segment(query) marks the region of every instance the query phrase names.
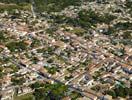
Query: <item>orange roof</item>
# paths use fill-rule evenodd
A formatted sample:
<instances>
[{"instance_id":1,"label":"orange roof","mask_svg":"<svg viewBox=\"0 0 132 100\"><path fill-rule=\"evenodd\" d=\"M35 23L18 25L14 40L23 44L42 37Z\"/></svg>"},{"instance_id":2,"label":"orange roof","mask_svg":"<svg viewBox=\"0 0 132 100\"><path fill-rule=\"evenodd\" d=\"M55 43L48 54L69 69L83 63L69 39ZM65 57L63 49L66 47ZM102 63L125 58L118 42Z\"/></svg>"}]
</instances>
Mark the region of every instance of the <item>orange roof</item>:
<instances>
[{"instance_id":1,"label":"orange roof","mask_svg":"<svg viewBox=\"0 0 132 100\"><path fill-rule=\"evenodd\" d=\"M30 40L26 40L26 41L23 42L27 44L30 45L32 42Z\"/></svg>"},{"instance_id":2,"label":"orange roof","mask_svg":"<svg viewBox=\"0 0 132 100\"><path fill-rule=\"evenodd\" d=\"M0 48L5 48L5 46L4 45L0 45Z\"/></svg>"}]
</instances>

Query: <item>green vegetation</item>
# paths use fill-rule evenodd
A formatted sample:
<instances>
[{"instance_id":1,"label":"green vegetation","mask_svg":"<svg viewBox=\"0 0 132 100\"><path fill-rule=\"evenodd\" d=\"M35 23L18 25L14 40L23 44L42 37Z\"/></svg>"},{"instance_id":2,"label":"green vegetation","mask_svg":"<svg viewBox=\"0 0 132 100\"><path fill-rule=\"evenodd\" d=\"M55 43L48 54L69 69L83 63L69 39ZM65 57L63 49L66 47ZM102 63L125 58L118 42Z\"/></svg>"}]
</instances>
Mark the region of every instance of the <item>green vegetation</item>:
<instances>
[{"instance_id":1,"label":"green vegetation","mask_svg":"<svg viewBox=\"0 0 132 100\"><path fill-rule=\"evenodd\" d=\"M30 88L35 89L40 87L44 87L44 84L40 82L36 82L30 86L32 87Z\"/></svg>"},{"instance_id":2,"label":"green vegetation","mask_svg":"<svg viewBox=\"0 0 132 100\"><path fill-rule=\"evenodd\" d=\"M21 10L29 10L30 12L30 9L31 5L26 3L22 3L24 4L15 5L17 4L0 4L0 12L6 11L5 10L10 12L10 13L16 9Z\"/></svg>"},{"instance_id":3,"label":"green vegetation","mask_svg":"<svg viewBox=\"0 0 132 100\"><path fill-rule=\"evenodd\" d=\"M91 87L91 89L97 92L100 92L98 91L102 88L101 87L97 85L98 86L95 86Z\"/></svg>"},{"instance_id":4,"label":"green vegetation","mask_svg":"<svg viewBox=\"0 0 132 100\"><path fill-rule=\"evenodd\" d=\"M74 77L71 75L69 76L65 76L65 80L67 80L67 81L71 79L72 78Z\"/></svg>"},{"instance_id":5,"label":"green vegetation","mask_svg":"<svg viewBox=\"0 0 132 100\"><path fill-rule=\"evenodd\" d=\"M56 67L51 66L53 67L51 67L47 66L43 68L47 68L45 69L49 72L47 73L54 74L58 71L58 68Z\"/></svg>"},{"instance_id":6,"label":"green vegetation","mask_svg":"<svg viewBox=\"0 0 132 100\"><path fill-rule=\"evenodd\" d=\"M14 99L15 100L33 100L34 98L33 94L31 93L27 93L27 94L19 96L15 96Z\"/></svg>"},{"instance_id":7,"label":"green vegetation","mask_svg":"<svg viewBox=\"0 0 132 100\"><path fill-rule=\"evenodd\" d=\"M71 73L75 70L76 70L75 66L71 66L73 67L67 68L67 71Z\"/></svg>"},{"instance_id":8,"label":"green vegetation","mask_svg":"<svg viewBox=\"0 0 132 100\"><path fill-rule=\"evenodd\" d=\"M36 8L37 13L38 12L42 12L44 11L53 12L60 11L65 8L71 5L77 6L81 4L81 0L34 0ZM28 3L32 3L32 0L1 0L1 2L8 3L13 3L18 5L14 7L16 8L20 8L21 10L21 6L17 6L19 5L27 3L30 4Z\"/></svg>"},{"instance_id":9,"label":"green vegetation","mask_svg":"<svg viewBox=\"0 0 132 100\"><path fill-rule=\"evenodd\" d=\"M31 47L35 47L40 46L41 43L40 40L34 38L32 41L31 46Z\"/></svg>"},{"instance_id":10,"label":"green vegetation","mask_svg":"<svg viewBox=\"0 0 132 100\"><path fill-rule=\"evenodd\" d=\"M113 50L110 52L117 56L122 57L125 53L125 49L123 48L118 48L120 49Z\"/></svg>"},{"instance_id":11,"label":"green vegetation","mask_svg":"<svg viewBox=\"0 0 132 100\"><path fill-rule=\"evenodd\" d=\"M56 12L60 11L65 8L71 5L77 6L75 5L80 5L81 1L82 0L34 0L37 8L36 7L37 11L42 12L43 11L52 12Z\"/></svg>"},{"instance_id":12,"label":"green vegetation","mask_svg":"<svg viewBox=\"0 0 132 100\"><path fill-rule=\"evenodd\" d=\"M73 30L73 34L74 33L80 36L84 35L84 33L88 33L85 31L89 29L89 28L93 28L95 27L97 23L103 23L110 24L111 22L112 21L117 18L117 17L113 15L108 13L102 14L99 13L90 9L91 10L82 10L78 13L78 17L76 18L67 17L63 15L52 15L51 18L52 19L54 20L54 23L61 24L66 23L68 25L78 27L74 29L76 30ZM109 28L107 34L109 34L113 33L113 28Z\"/></svg>"},{"instance_id":13,"label":"green vegetation","mask_svg":"<svg viewBox=\"0 0 132 100\"><path fill-rule=\"evenodd\" d=\"M126 85L122 82L119 82L119 84L116 84L112 89L108 90L105 91L106 94L110 95L114 98L121 97L126 98L128 96L132 95L132 89L125 86ZM94 86L91 88L91 89L97 92L100 91L101 87L98 85Z\"/></svg>"},{"instance_id":14,"label":"green vegetation","mask_svg":"<svg viewBox=\"0 0 132 100\"><path fill-rule=\"evenodd\" d=\"M107 31L101 32L105 35L115 35L116 30L112 27L107 27L109 28L105 30Z\"/></svg>"},{"instance_id":15,"label":"green vegetation","mask_svg":"<svg viewBox=\"0 0 132 100\"><path fill-rule=\"evenodd\" d=\"M45 52L45 48L41 48L43 49L37 49L38 54L39 53L41 53Z\"/></svg>"},{"instance_id":16,"label":"green vegetation","mask_svg":"<svg viewBox=\"0 0 132 100\"><path fill-rule=\"evenodd\" d=\"M34 83L31 87L34 89L35 87L35 90L33 94L34 95L36 100L59 100L65 96L66 96L66 93L68 90L67 86L64 85L59 83L51 84L47 83L43 84L44 83L37 83L39 82L35 83L35 86Z\"/></svg>"},{"instance_id":17,"label":"green vegetation","mask_svg":"<svg viewBox=\"0 0 132 100\"><path fill-rule=\"evenodd\" d=\"M127 31L122 34L123 39L132 39L132 31Z\"/></svg>"},{"instance_id":18,"label":"green vegetation","mask_svg":"<svg viewBox=\"0 0 132 100\"><path fill-rule=\"evenodd\" d=\"M21 78L17 77L12 77L11 80L12 83L13 81L13 85L21 85L26 81L22 76Z\"/></svg>"},{"instance_id":19,"label":"green vegetation","mask_svg":"<svg viewBox=\"0 0 132 100\"><path fill-rule=\"evenodd\" d=\"M75 28L74 28L71 32L79 36L83 36L86 31L87 30L85 30L82 28L77 27Z\"/></svg>"},{"instance_id":20,"label":"green vegetation","mask_svg":"<svg viewBox=\"0 0 132 100\"><path fill-rule=\"evenodd\" d=\"M56 48L48 46L47 48L37 49L38 54L39 53L48 54L52 55L54 52L53 52Z\"/></svg>"},{"instance_id":21,"label":"green vegetation","mask_svg":"<svg viewBox=\"0 0 132 100\"><path fill-rule=\"evenodd\" d=\"M0 0L0 2L7 3L7 4L10 3L14 3L18 4L25 3L29 3L31 1L29 0Z\"/></svg>"},{"instance_id":22,"label":"green vegetation","mask_svg":"<svg viewBox=\"0 0 132 100\"><path fill-rule=\"evenodd\" d=\"M119 85L117 85L119 86L114 88L114 89L106 91L106 93L110 95L114 98L121 97L126 98L127 96L131 96L132 94L132 89L127 87L123 87Z\"/></svg>"},{"instance_id":23,"label":"green vegetation","mask_svg":"<svg viewBox=\"0 0 132 100\"><path fill-rule=\"evenodd\" d=\"M72 100L78 100L76 99L82 97L82 95L81 94L74 91L72 91L70 95L71 99Z\"/></svg>"},{"instance_id":24,"label":"green vegetation","mask_svg":"<svg viewBox=\"0 0 132 100\"><path fill-rule=\"evenodd\" d=\"M94 79L96 80L101 76L101 72L99 71L95 71L94 75L93 76Z\"/></svg>"},{"instance_id":25,"label":"green vegetation","mask_svg":"<svg viewBox=\"0 0 132 100\"><path fill-rule=\"evenodd\" d=\"M116 98L117 97L115 92L112 90L108 90L107 93L108 94L112 96L114 98Z\"/></svg>"},{"instance_id":26,"label":"green vegetation","mask_svg":"<svg viewBox=\"0 0 132 100\"><path fill-rule=\"evenodd\" d=\"M46 83L37 82L33 84L32 83L31 88L36 90L34 91L33 95L35 96L35 100L61 100L65 97L68 96L72 99L70 100L75 100L80 97L82 97L82 96L81 94L74 91L70 91L67 86L64 85L60 83L56 83L52 84Z\"/></svg>"},{"instance_id":27,"label":"green vegetation","mask_svg":"<svg viewBox=\"0 0 132 100\"><path fill-rule=\"evenodd\" d=\"M106 13L102 15L99 13L90 9L91 10L82 10L78 13L78 17L77 18L73 18L62 16L57 15L59 16L52 16L52 17L54 20L54 22L59 24L61 23L65 23L69 24L73 26L77 26L78 28L78 26L82 28L87 29L93 27L95 27L97 23L103 23L110 24L110 22L117 18L117 17L108 13Z\"/></svg>"},{"instance_id":28,"label":"green vegetation","mask_svg":"<svg viewBox=\"0 0 132 100\"><path fill-rule=\"evenodd\" d=\"M14 40L14 42L10 42L6 44L6 45L11 52L15 52L16 50L21 51L22 50L26 50L27 46L25 42L24 44L24 41L15 42Z\"/></svg>"},{"instance_id":29,"label":"green vegetation","mask_svg":"<svg viewBox=\"0 0 132 100\"><path fill-rule=\"evenodd\" d=\"M131 30L132 29L131 25L132 27L132 23L128 21L126 22L118 22L118 23L114 25L114 28L117 30L127 30L125 29Z\"/></svg>"},{"instance_id":30,"label":"green vegetation","mask_svg":"<svg viewBox=\"0 0 132 100\"><path fill-rule=\"evenodd\" d=\"M126 0L126 5L125 3L126 7L127 7L131 9L132 11L132 1L130 0Z\"/></svg>"},{"instance_id":31,"label":"green vegetation","mask_svg":"<svg viewBox=\"0 0 132 100\"><path fill-rule=\"evenodd\" d=\"M13 71L11 73L17 72L19 69L16 65L11 65L10 67Z\"/></svg>"},{"instance_id":32,"label":"green vegetation","mask_svg":"<svg viewBox=\"0 0 132 100\"><path fill-rule=\"evenodd\" d=\"M106 13L103 15L99 14L99 13L92 10L87 10L89 11L83 10L78 13L79 17L77 18L79 18L78 21L79 25L83 27L88 27L86 28L93 26L95 26L95 24L100 23L104 23L108 24L115 19L116 19L116 16L111 15L107 13Z\"/></svg>"},{"instance_id":33,"label":"green vegetation","mask_svg":"<svg viewBox=\"0 0 132 100\"><path fill-rule=\"evenodd\" d=\"M0 31L0 43L3 43L6 39L4 35L4 32L2 31Z\"/></svg>"},{"instance_id":34,"label":"green vegetation","mask_svg":"<svg viewBox=\"0 0 132 100\"><path fill-rule=\"evenodd\" d=\"M37 64L38 60L39 61L37 57L32 57L31 60L34 64Z\"/></svg>"},{"instance_id":35,"label":"green vegetation","mask_svg":"<svg viewBox=\"0 0 132 100\"><path fill-rule=\"evenodd\" d=\"M2 78L4 74L3 72L4 68L0 66L0 78Z\"/></svg>"}]
</instances>

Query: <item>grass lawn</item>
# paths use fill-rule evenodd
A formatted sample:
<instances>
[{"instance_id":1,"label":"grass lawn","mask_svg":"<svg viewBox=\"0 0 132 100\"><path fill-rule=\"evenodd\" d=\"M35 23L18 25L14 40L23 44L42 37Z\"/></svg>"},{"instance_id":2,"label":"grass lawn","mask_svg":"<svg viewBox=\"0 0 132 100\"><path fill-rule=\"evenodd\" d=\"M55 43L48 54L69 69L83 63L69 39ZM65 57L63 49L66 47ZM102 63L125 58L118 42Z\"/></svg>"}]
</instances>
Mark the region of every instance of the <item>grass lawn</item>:
<instances>
[{"instance_id":1,"label":"grass lawn","mask_svg":"<svg viewBox=\"0 0 132 100\"><path fill-rule=\"evenodd\" d=\"M30 4L23 4L19 5L13 4L8 4L0 3L0 11L4 11L5 10L10 11L16 9L20 9L18 10L22 9L20 10L26 10L30 11L31 9L30 10L31 6Z\"/></svg>"},{"instance_id":2,"label":"grass lawn","mask_svg":"<svg viewBox=\"0 0 132 100\"><path fill-rule=\"evenodd\" d=\"M27 94L19 96L14 96L14 100L35 100L33 99L34 97L32 93L27 93Z\"/></svg>"}]
</instances>

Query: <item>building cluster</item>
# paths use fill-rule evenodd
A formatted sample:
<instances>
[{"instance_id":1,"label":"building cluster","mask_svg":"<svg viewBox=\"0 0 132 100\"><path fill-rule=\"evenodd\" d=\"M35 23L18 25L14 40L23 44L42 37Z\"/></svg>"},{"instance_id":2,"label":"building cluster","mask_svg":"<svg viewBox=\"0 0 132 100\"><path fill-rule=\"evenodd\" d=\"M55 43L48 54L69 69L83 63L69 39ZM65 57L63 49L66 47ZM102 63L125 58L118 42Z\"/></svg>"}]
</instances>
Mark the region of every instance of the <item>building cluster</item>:
<instances>
[{"instance_id":1,"label":"building cluster","mask_svg":"<svg viewBox=\"0 0 132 100\"><path fill-rule=\"evenodd\" d=\"M90 99L95 100L99 98L103 98L107 100L111 100L112 98L108 92L108 91L113 90L118 86L120 86L128 88L132 88L132 50L131 45L125 45L120 43L119 39L122 39L122 35L117 36L117 38L113 36L109 36L106 34L104 34L108 32L109 25L104 24L96 24L97 27L92 29L86 30L81 27L72 25L54 23L54 19L46 17L52 17L48 15L42 14L43 17L33 18L31 13L26 11L19 11L15 10L14 14L10 14L6 11L0 14L0 34L2 34L0 38L0 84L1 96L2 100L12 99L16 93L18 96L33 92L34 90L30 88L30 85L38 81L53 83L56 82L61 82L65 84L79 89L86 95L83 99ZM52 13L52 16L65 14L68 17L76 18L78 9L86 9L87 3L82 6L76 9L72 6L59 13ZM116 20L111 23L118 23L118 20ZM82 36L79 36L81 33L86 33ZM98 0L99 3L104 0ZM96 6L100 6L97 3ZM99 8L101 9L103 5ZM75 10L68 10L73 9ZM121 34L124 30L122 32L120 31Z\"/></svg>"}]
</instances>

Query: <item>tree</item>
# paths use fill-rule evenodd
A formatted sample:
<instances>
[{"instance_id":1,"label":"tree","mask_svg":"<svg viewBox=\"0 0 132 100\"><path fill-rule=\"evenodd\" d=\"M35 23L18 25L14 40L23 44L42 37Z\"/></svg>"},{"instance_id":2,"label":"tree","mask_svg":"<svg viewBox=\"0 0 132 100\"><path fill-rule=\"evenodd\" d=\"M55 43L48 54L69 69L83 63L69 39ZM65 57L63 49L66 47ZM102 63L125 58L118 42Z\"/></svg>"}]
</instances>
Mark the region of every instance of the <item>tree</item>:
<instances>
[{"instance_id":1,"label":"tree","mask_svg":"<svg viewBox=\"0 0 132 100\"><path fill-rule=\"evenodd\" d=\"M14 42L10 42L6 44L6 45L11 52L15 52L15 50L21 51L22 50L26 50L27 46L25 42L24 44L24 41L20 41L18 42L12 41Z\"/></svg>"},{"instance_id":2,"label":"tree","mask_svg":"<svg viewBox=\"0 0 132 100\"><path fill-rule=\"evenodd\" d=\"M114 98L118 97L117 96L114 90L110 90L106 91L107 94L112 96Z\"/></svg>"},{"instance_id":3,"label":"tree","mask_svg":"<svg viewBox=\"0 0 132 100\"><path fill-rule=\"evenodd\" d=\"M40 88L38 86L38 82L37 84L37 88L39 89L35 89L35 92L33 93L35 97L36 100L60 100L60 98L64 97L68 89L67 86L64 85L59 83L51 84L47 83L42 85L44 86ZM36 87L35 85L34 89Z\"/></svg>"},{"instance_id":4,"label":"tree","mask_svg":"<svg viewBox=\"0 0 132 100\"><path fill-rule=\"evenodd\" d=\"M35 89L40 87L44 87L44 84L39 82L36 82L30 86L32 87L30 88Z\"/></svg>"},{"instance_id":5,"label":"tree","mask_svg":"<svg viewBox=\"0 0 132 100\"><path fill-rule=\"evenodd\" d=\"M35 47L39 46L41 42L40 41L40 40L34 38L32 41L31 46L31 47Z\"/></svg>"},{"instance_id":6,"label":"tree","mask_svg":"<svg viewBox=\"0 0 132 100\"><path fill-rule=\"evenodd\" d=\"M2 31L0 31L0 42L4 42L6 38L5 39L4 32Z\"/></svg>"},{"instance_id":7,"label":"tree","mask_svg":"<svg viewBox=\"0 0 132 100\"><path fill-rule=\"evenodd\" d=\"M76 99L83 96L81 94L74 91L70 94L71 100L78 100Z\"/></svg>"},{"instance_id":8,"label":"tree","mask_svg":"<svg viewBox=\"0 0 132 100\"><path fill-rule=\"evenodd\" d=\"M47 94L46 92L45 94L45 88L41 88L39 89L35 89L35 92L32 94L35 96L35 100L46 100Z\"/></svg>"},{"instance_id":9,"label":"tree","mask_svg":"<svg viewBox=\"0 0 132 100\"><path fill-rule=\"evenodd\" d=\"M3 76L3 72L1 71L3 71L3 67L0 67L0 78L4 77Z\"/></svg>"},{"instance_id":10,"label":"tree","mask_svg":"<svg viewBox=\"0 0 132 100\"><path fill-rule=\"evenodd\" d=\"M58 67L51 67L47 66L45 67L48 71L48 73L53 74L54 74L58 71L57 68Z\"/></svg>"},{"instance_id":11,"label":"tree","mask_svg":"<svg viewBox=\"0 0 132 100\"><path fill-rule=\"evenodd\" d=\"M21 85L26 81L23 77L21 78L17 78L15 77L10 80L12 81L14 85Z\"/></svg>"}]
</instances>

